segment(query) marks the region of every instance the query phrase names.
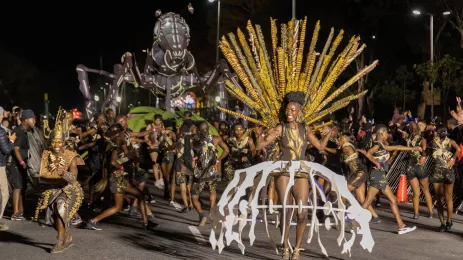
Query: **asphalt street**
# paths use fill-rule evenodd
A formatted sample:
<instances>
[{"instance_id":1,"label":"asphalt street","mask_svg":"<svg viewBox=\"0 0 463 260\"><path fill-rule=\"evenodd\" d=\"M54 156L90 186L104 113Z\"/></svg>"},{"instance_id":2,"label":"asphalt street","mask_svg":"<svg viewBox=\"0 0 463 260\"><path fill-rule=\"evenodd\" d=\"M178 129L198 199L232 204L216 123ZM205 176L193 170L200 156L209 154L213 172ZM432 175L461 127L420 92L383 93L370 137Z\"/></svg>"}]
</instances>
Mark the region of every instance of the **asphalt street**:
<instances>
[{"instance_id":1,"label":"asphalt street","mask_svg":"<svg viewBox=\"0 0 463 260\"><path fill-rule=\"evenodd\" d=\"M0 232L0 259L17 260L66 259L109 259L113 260L126 259L281 259L270 247L263 223L258 223L256 229L256 240L253 246L249 246L248 232L244 232L246 250L243 256L235 241L220 254L212 249L208 241L211 228L210 222L206 227L197 227L198 214L194 211L186 213L179 213L179 205L171 205L162 198L162 192L151 188L156 197L156 203L149 206L155 213L159 226L149 230L140 229L140 220L129 217L125 211L100 223L103 230L97 231L81 228L72 228L74 246L59 254L50 255L49 251L56 239L56 232L50 227L41 227L38 223L29 221L12 221L7 218L12 214L7 213L5 221L9 226L10 230ZM406 224L418 226L417 231L403 235L398 235L396 225L386 201L382 201L382 206L377 210L383 222L376 225L371 224L372 234L376 244L371 253L361 248L359 236L353 245L352 256L341 254L342 248L338 246L336 240L340 231L335 229L328 231L322 227L321 240L328 252L329 258L323 256L315 236L310 244L304 243L305 250L302 254L302 259L392 259L396 260L455 259L463 259L463 215L455 216L453 229L447 233L437 233L439 222L437 218L429 219L423 216L417 220L412 220L411 204L400 204L401 212ZM279 230L272 224L269 229L273 236L279 240ZM208 202L207 193L201 198L204 203ZM290 241L295 241L293 233ZM84 217L89 213L83 212ZM304 241L308 240L306 234Z\"/></svg>"}]
</instances>

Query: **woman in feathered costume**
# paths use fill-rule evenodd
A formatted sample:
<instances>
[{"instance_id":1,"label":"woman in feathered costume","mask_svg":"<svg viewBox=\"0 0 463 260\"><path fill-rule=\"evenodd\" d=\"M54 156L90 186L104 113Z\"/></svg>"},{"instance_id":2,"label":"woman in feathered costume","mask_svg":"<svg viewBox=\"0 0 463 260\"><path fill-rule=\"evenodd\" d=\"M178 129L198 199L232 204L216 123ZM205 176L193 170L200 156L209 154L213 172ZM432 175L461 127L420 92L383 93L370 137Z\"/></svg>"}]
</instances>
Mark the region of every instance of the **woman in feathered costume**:
<instances>
[{"instance_id":1,"label":"woman in feathered costume","mask_svg":"<svg viewBox=\"0 0 463 260\"><path fill-rule=\"evenodd\" d=\"M318 54L315 49L320 28L320 22L316 23L310 46L303 65L307 17L303 20L293 20L286 24L281 25L281 38L279 43L276 20L271 19L271 39L272 53L267 52L266 45L260 26L248 23L249 43L241 30L237 30L238 40L233 33L228 34L228 40L224 35L220 44L220 48L236 73L244 88L241 87L237 79L233 78L225 82L228 92L260 115L261 121L247 117L221 107L218 108L227 113L270 128L269 133L265 138L259 142L258 150L275 141L279 142L280 153L279 160L285 162L291 161L304 160L305 150L308 142L321 151L328 138L322 142L315 137L309 125L329 114L347 106L350 101L364 95L367 91L342 98L332 103L341 93L363 76L369 72L377 65L377 61L364 68L341 86L333 88L335 82L343 70L361 53L365 46L359 43L360 37L352 37L342 52L335 58L335 53L343 37L342 29L334 39L334 29L332 29L322 51ZM289 218L286 218L286 226L284 234L284 244L283 259L299 259L301 242L307 222L307 210L298 213L296 241L295 248L291 257L288 240L289 234ZM295 178L295 183L291 192L297 202L301 201L306 205L309 189L307 178L309 174L302 172L297 172ZM284 194L289 181L289 175L284 165L279 172L271 174L275 177L276 188L281 203L283 203ZM291 197L286 204L293 204Z\"/></svg>"}]
</instances>

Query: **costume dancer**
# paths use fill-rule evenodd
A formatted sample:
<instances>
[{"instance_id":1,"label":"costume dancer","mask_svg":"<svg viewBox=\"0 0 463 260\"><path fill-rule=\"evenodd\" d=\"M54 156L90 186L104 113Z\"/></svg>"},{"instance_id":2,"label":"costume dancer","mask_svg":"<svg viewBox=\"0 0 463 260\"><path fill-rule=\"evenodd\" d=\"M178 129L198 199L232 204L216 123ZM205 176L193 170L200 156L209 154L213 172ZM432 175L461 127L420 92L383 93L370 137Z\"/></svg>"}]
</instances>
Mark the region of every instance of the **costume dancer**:
<instances>
[{"instance_id":1,"label":"costume dancer","mask_svg":"<svg viewBox=\"0 0 463 260\"><path fill-rule=\"evenodd\" d=\"M181 210L181 214L192 210L193 206L191 195L191 185L193 181L193 159L194 155L193 151L191 147L192 128L194 127L193 123L191 119L185 119L180 129L179 135L179 139L177 142L177 158L175 161L175 165L174 169L175 173L174 177L180 188L182 201L184 205L183 209Z\"/></svg>"},{"instance_id":2,"label":"costume dancer","mask_svg":"<svg viewBox=\"0 0 463 260\"><path fill-rule=\"evenodd\" d=\"M306 25L307 20L293 20L286 24L281 25L281 41L278 40L278 28L275 20L271 19L271 44L266 44L260 26L253 26L249 21L247 28L250 35L246 37L238 28L238 39L230 32L228 39L223 36L220 46L222 51L243 84L248 94L247 95L234 79L225 82L228 91L235 97L259 114L261 121L247 117L235 112L219 107L219 109L230 114L270 128L268 134L258 142L257 149L262 149L273 142L277 142L279 146L279 153L278 158L281 162L282 167L269 175L275 177L275 185L280 203L285 203L286 189L289 183L294 183L288 194L286 205L294 204L293 197L297 204L307 205L309 191L309 173L299 170L295 172L294 180L290 180L288 168L292 161L305 160L305 152L308 142L318 150L323 150L332 132L328 132L323 142L316 138L309 125L337 110L346 107L350 101L366 93L361 93L344 98L328 106L343 91L373 69L376 65L377 61L365 68L329 95L330 90L341 73L361 52L365 46L359 47L359 37L353 37L346 48L330 63L342 39L343 31L339 34L331 44L334 34L333 30L316 64L317 57L315 48L318 37L320 25L317 21L305 66L303 66ZM300 259L301 243L307 223L308 213L307 208L302 208L297 214L296 239L295 247L291 254L289 243L290 214L285 210L280 211L286 222L281 225L283 231L283 259ZM273 53L268 53L265 46L272 46ZM246 38L250 39L250 43L246 42ZM328 51L330 44L332 48Z\"/></svg>"},{"instance_id":3,"label":"costume dancer","mask_svg":"<svg viewBox=\"0 0 463 260\"><path fill-rule=\"evenodd\" d=\"M174 202L176 183L175 182L175 178L172 178L172 169L175 159L176 137L175 133L167 128L161 130L159 137L158 135L159 141L159 146L158 148L161 153L162 158L161 161L161 171L166 185L168 188L170 183L170 198L169 195L169 189L167 188L164 189L164 196L166 199L169 198L170 204L173 204Z\"/></svg>"},{"instance_id":4,"label":"costume dancer","mask_svg":"<svg viewBox=\"0 0 463 260\"><path fill-rule=\"evenodd\" d=\"M391 146L386 144L388 137L388 132L386 126L382 125L375 126L376 140L373 144L373 147L366 152L363 150L358 150L361 152L375 165L370 171L370 185L368 189L367 196L362 205L363 208L368 209L378 193L381 192L388 198L392 212L398 224L398 234L405 234L415 230L417 227L407 227L402 220L397 203L396 198L391 190L386 177L386 174L389 168L388 163L391 151L415 151L422 152L422 147Z\"/></svg>"},{"instance_id":5,"label":"costume dancer","mask_svg":"<svg viewBox=\"0 0 463 260\"><path fill-rule=\"evenodd\" d=\"M208 217L203 212L199 198L206 185L209 187L210 197L210 205L211 211L214 207L216 202L216 190L217 182L220 177L219 173L217 170L218 166L221 162L229 153L229 149L227 146L219 136L213 136L209 134L209 127L207 122L203 120L200 124L198 132L192 141L192 146L195 156L193 159L194 163L194 175L191 193L194 206L199 215L199 226L205 226ZM218 157L217 150L217 146L220 146L223 150L222 156Z\"/></svg>"},{"instance_id":6,"label":"costume dancer","mask_svg":"<svg viewBox=\"0 0 463 260\"><path fill-rule=\"evenodd\" d=\"M335 122L331 127L331 134L329 137L327 145L325 148L326 154L325 152L326 160L324 164L327 168L340 175L344 176L344 175L341 163L341 153L343 153L339 150L340 146L338 136L340 134L339 127L338 127Z\"/></svg>"},{"instance_id":7,"label":"costume dancer","mask_svg":"<svg viewBox=\"0 0 463 260\"><path fill-rule=\"evenodd\" d=\"M280 161L288 161L303 160L305 156L308 141L317 149L323 151L328 141L330 134L326 135L323 143L314 135L311 129L302 123L303 114L302 113L302 107L304 103L304 92L290 92L285 97L285 107L286 123L270 130L268 135L263 141L259 143L258 150L262 149L267 145L278 139L281 153L279 157ZM292 196L287 196L286 205L293 205L293 199L298 202L302 201L303 206L307 206L307 199L309 196L309 190L308 173L298 172L295 177L295 182L292 191ZM297 216L296 239L295 249L293 253L293 258L298 258L300 253L300 247L307 223L308 214L307 209L303 209ZM279 173L275 173L275 185L280 203L284 201L286 188L289 182L289 174L283 170ZM281 225L282 232L285 224L283 259L288 258L290 254L289 247L289 236L290 218L286 218L286 223ZM291 214L289 209L286 214ZM284 214L282 210L281 214Z\"/></svg>"},{"instance_id":8,"label":"costume dancer","mask_svg":"<svg viewBox=\"0 0 463 260\"><path fill-rule=\"evenodd\" d=\"M234 136L228 139L226 143L230 150L230 153L224 165L225 177L226 182L229 183L233 179L235 170L247 168L251 166L252 159L256 156L256 151L254 143L252 139L246 131L244 127L241 123L236 123L233 127L233 132Z\"/></svg>"},{"instance_id":9,"label":"costume dancer","mask_svg":"<svg viewBox=\"0 0 463 260\"><path fill-rule=\"evenodd\" d=\"M85 141L85 146L88 146L88 156L86 162L91 171L92 175L85 181L83 186L88 185L89 189L89 197L88 208L92 209L95 203L101 194L96 194L94 189L94 185L101 179L102 173L102 156L104 153L105 145L105 141L104 137L106 132L108 128L106 117L103 113L98 113L94 115L94 121L87 132L89 137L80 139Z\"/></svg>"},{"instance_id":10,"label":"costume dancer","mask_svg":"<svg viewBox=\"0 0 463 260\"><path fill-rule=\"evenodd\" d=\"M126 144L125 132L123 127L119 124L111 126L106 135L109 139L105 149L106 154L104 155L103 166L103 177L95 186L95 190L98 192L102 192L109 183L109 188L114 198L115 205L112 207L106 210L94 218L88 221L88 226L92 229L97 230L101 230L98 222L117 213L122 209L125 193L129 193L137 198L139 202L139 208L143 223L142 227L146 228L150 226L146 212L147 205L142 191L132 183L125 168L132 163L127 155L121 147Z\"/></svg>"},{"instance_id":11,"label":"costume dancer","mask_svg":"<svg viewBox=\"0 0 463 260\"><path fill-rule=\"evenodd\" d=\"M124 130L125 144L121 144L121 147L124 152L129 158L131 162L126 164L126 170L130 175L132 182L150 198L152 197L148 189L145 187L148 176L146 171L140 167L140 143L146 142L144 137L149 133L149 131L139 132L135 132L128 127L127 117L124 115L120 115L116 117L116 123L121 125ZM138 206L138 201L139 200L135 199L129 212L129 215L137 216L135 210ZM153 220L152 213L148 207L146 207L147 214L149 218ZM154 200L149 201L154 203Z\"/></svg>"},{"instance_id":12,"label":"costume dancer","mask_svg":"<svg viewBox=\"0 0 463 260\"><path fill-rule=\"evenodd\" d=\"M164 189L165 186L163 178L159 174L159 170L160 166L158 162L158 158L160 153L159 148L154 143L150 143L149 146L149 152L151 159L153 163L153 172L155 179L155 186L159 189ZM162 115L156 114L154 117L154 122L148 125L146 128L147 131L156 131L161 132L164 128L164 126L162 122ZM187 112L185 113L190 113L191 116L191 112ZM147 142L149 141L148 139Z\"/></svg>"},{"instance_id":13,"label":"costume dancer","mask_svg":"<svg viewBox=\"0 0 463 260\"><path fill-rule=\"evenodd\" d=\"M439 218L441 225L439 229L440 232L449 231L453 224L452 218L453 216L453 190L455 179L455 173L453 167L456 159L460 152L460 148L455 141L448 138L447 127L439 127L434 136L431 146L433 150L432 156L433 156L435 163L434 170L431 176L430 180L433 184L436 193L437 207ZM447 222L444 224L444 211L442 201L444 197L447 204ZM452 155L452 148L455 151Z\"/></svg>"},{"instance_id":14,"label":"costume dancer","mask_svg":"<svg viewBox=\"0 0 463 260\"><path fill-rule=\"evenodd\" d=\"M420 128L417 123L413 122L409 124L409 137L406 141L408 147L421 147L423 152L414 151L407 153L408 158L407 177L410 183L413 193L413 204L414 214L413 219L418 219L419 217L420 186L424 193L429 213L427 217L432 218L432 198L429 189L429 180L424 166L426 162L426 152L427 144L426 139L422 137L422 132L421 134Z\"/></svg>"},{"instance_id":15,"label":"costume dancer","mask_svg":"<svg viewBox=\"0 0 463 260\"><path fill-rule=\"evenodd\" d=\"M365 202L366 182L368 179L368 169L360 158L356 148L348 135L342 134L339 139L339 144L341 148L343 155L343 161L346 166L347 170L347 182L349 191L355 191L357 201L361 204ZM377 224L380 222L378 216L374 210L371 206L367 207L372 214L372 223Z\"/></svg>"},{"instance_id":16,"label":"costume dancer","mask_svg":"<svg viewBox=\"0 0 463 260\"><path fill-rule=\"evenodd\" d=\"M45 209L50 208L52 212L50 221L58 233L57 242L50 253L57 253L61 252L72 245L72 238L69 232L71 218L76 214L82 203L84 195L81 187L77 180L78 169L77 165L84 165L83 161L78 154L65 148L68 134L62 130L65 126L58 116L51 138L51 149L43 152L40 171L40 177L41 181L46 182L54 187L43 192L36 209L35 220L37 221L40 211Z\"/></svg>"}]
</instances>

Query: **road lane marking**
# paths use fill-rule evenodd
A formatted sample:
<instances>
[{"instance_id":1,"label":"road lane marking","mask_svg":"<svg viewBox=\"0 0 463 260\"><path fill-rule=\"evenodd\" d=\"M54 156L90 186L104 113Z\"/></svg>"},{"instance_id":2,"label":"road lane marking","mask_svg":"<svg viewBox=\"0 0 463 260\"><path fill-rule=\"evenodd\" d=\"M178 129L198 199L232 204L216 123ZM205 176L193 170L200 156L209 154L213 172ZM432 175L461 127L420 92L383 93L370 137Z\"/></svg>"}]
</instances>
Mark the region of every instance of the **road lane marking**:
<instances>
[{"instance_id":1,"label":"road lane marking","mask_svg":"<svg viewBox=\"0 0 463 260\"><path fill-rule=\"evenodd\" d=\"M193 226L189 226L189 228L191 232L194 236L198 243L207 243L206 239L203 236L200 232L197 227Z\"/></svg>"}]
</instances>

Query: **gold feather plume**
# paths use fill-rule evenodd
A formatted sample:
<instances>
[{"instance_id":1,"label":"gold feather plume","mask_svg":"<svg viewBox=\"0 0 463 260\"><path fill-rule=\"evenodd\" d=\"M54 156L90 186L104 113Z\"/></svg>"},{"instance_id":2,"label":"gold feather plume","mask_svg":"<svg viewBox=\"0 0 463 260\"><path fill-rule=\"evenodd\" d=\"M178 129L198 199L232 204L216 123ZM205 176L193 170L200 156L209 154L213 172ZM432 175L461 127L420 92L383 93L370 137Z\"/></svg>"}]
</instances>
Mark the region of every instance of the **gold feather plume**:
<instances>
[{"instance_id":1,"label":"gold feather plume","mask_svg":"<svg viewBox=\"0 0 463 260\"><path fill-rule=\"evenodd\" d=\"M271 26L271 42L266 46L260 25L253 25L249 20L246 27L248 37L238 28L236 37L234 33L229 33L227 37L223 36L219 46L244 87L239 86L237 82L226 80L226 88L231 95L240 100L261 116L261 120L253 119L226 109L219 106L219 110L268 127L273 127L281 123L279 113L285 94L294 91L301 91L305 93L305 103L303 107L305 123L310 124L322 118L326 115L345 107L352 101L366 94L366 91L348 96L337 100L341 93L375 68L379 61L375 61L364 68L346 82L340 84L336 82L340 75L355 59L362 52L366 46L360 44L360 37L352 37L342 51L338 55L336 52L342 41L344 33L342 29L336 36L333 27L321 53L316 53L316 46L319 36L320 22L316 22L307 54L304 54L307 22L306 16L303 20L292 20L285 24L280 25L280 33L275 19L270 18ZM266 51L268 46L272 48L271 52Z\"/></svg>"}]
</instances>

